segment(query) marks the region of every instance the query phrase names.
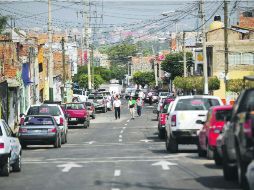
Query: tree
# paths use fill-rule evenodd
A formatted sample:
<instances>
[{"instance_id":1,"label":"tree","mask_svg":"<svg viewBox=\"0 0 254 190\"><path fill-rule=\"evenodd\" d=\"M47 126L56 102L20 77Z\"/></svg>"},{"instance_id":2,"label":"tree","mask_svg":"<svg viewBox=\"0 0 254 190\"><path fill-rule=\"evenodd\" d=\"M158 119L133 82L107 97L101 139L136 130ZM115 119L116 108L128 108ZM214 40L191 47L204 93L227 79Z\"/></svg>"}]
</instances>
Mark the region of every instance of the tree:
<instances>
[{"instance_id":1,"label":"tree","mask_svg":"<svg viewBox=\"0 0 254 190\"><path fill-rule=\"evenodd\" d=\"M167 55L164 61L163 61L161 66L162 70L167 71L165 72L171 73L171 77L173 81L176 76L183 76L184 72L183 61L183 53L181 52L179 53L172 53ZM187 68L189 68L191 66L192 62L192 54L191 52L187 52L186 55L187 64Z\"/></svg>"},{"instance_id":2,"label":"tree","mask_svg":"<svg viewBox=\"0 0 254 190\"><path fill-rule=\"evenodd\" d=\"M133 76L133 80L137 85L141 85L143 88L145 85L149 85L149 86L155 81L155 77L153 72L143 72L137 71L139 72L135 72Z\"/></svg>"},{"instance_id":3,"label":"tree","mask_svg":"<svg viewBox=\"0 0 254 190\"><path fill-rule=\"evenodd\" d=\"M7 17L4 16L0 16L0 34L4 31L7 24Z\"/></svg>"},{"instance_id":4,"label":"tree","mask_svg":"<svg viewBox=\"0 0 254 190\"><path fill-rule=\"evenodd\" d=\"M88 86L88 76L87 74L84 74L80 75L78 82L80 87L82 88L86 88L87 90ZM102 84L105 82L100 75L94 75L94 88L96 89Z\"/></svg>"}]
</instances>

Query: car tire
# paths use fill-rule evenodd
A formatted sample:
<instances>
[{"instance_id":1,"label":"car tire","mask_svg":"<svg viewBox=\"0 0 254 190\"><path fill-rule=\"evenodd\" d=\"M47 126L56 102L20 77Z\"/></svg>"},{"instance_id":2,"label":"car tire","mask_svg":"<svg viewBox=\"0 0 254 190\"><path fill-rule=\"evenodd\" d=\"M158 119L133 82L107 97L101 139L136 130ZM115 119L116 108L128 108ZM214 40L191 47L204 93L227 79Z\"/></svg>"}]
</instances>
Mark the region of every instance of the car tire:
<instances>
[{"instance_id":1,"label":"car tire","mask_svg":"<svg viewBox=\"0 0 254 190\"><path fill-rule=\"evenodd\" d=\"M246 176L247 166L248 166L241 158L240 151L238 147L236 152L238 153L236 154L237 160L237 173L239 185L244 189L248 189L248 184Z\"/></svg>"},{"instance_id":2,"label":"car tire","mask_svg":"<svg viewBox=\"0 0 254 190\"><path fill-rule=\"evenodd\" d=\"M60 136L59 134L58 140L59 140L58 144L58 148L61 148L62 144L61 134ZM66 139L66 138L65 137L65 139Z\"/></svg>"},{"instance_id":3,"label":"car tire","mask_svg":"<svg viewBox=\"0 0 254 190\"><path fill-rule=\"evenodd\" d=\"M222 165L222 159L219 154L217 150L215 149L214 153L214 157L215 165L219 166Z\"/></svg>"},{"instance_id":4,"label":"car tire","mask_svg":"<svg viewBox=\"0 0 254 190\"><path fill-rule=\"evenodd\" d=\"M197 148L198 146L198 156L201 157L205 157L207 153L206 152L206 151L202 149L199 143L198 142Z\"/></svg>"},{"instance_id":5,"label":"car tire","mask_svg":"<svg viewBox=\"0 0 254 190\"><path fill-rule=\"evenodd\" d=\"M21 143L21 145L22 149L26 149L27 148L27 144L23 143Z\"/></svg>"},{"instance_id":6,"label":"car tire","mask_svg":"<svg viewBox=\"0 0 254 190\"><path fill-rule=\"evenodd\" d=\"M108 108L104 107L102 112L105 113L107 112L107 109Z\"/></svg>"},{"instance_id":7,"label":"car tire","mask_svg":"<svg viewBox=\"0 0 254 190\"><path fill-rule=\"evenodd\" d=\"M166 150L171 153L177 153L178 151L178 144L176 140L177 139L175 139L172 137L168 138L167 136L166 141Z\"/></svg>"},{"instance_id":8,"label":"car tire","mask_svg":"<svg viewBox=\"0 0 254 190\"><path fill-rule=\"evenodd\" d=\"M8 156L5 161L5 162L2 166L0 171L0 175L3 176L9 176L10 172L10 157Z\"/></svg>"},{"instance_id":9,"label":"car tire","mask_svg":"<svg viewBox=\"0 0 254 190\"><path fill-rule=\"evenodd\" d=\"M58 148L59 146L59 137L56 137L53 143L54 148Z\"/></svg>"},{"instance_id":10,"label":"car tire","mask_svg":"<svg viewBox=\"0 0 254 190\"><path fill-rule=\"evenodd\" d=\"M158 129L158 137L161 139L165 139L165 130Z\"/></svg>"},{"instance_id":11,"label":"car tire","mask_svg":"<svg viewBox=\"0 0 254 190\"><path fill-rule=\"evenodd\" d=\"M237 167L235 166L230 166L230 164L229 166L230 162L227 155L226 150L223 150L226 148L222 148L223 154L222 164L223 168L223 175L225 180L236 180L237 178Z\"/></svg>"},{"instance_id":12,"label":"car tire","mask_svg":"<svg viewBox=\"0 0 254 190\"><path fill-rule=\"evenodd\" d=\"M206 158L210 160L214 158L214 153L210 146L207 144L206 157L208 157Z\"/></svg>"},{"instance_id":13,"label":"car tire","mask_svg":"<svg viewBox=\"0 0 254 190\"><path fill-rule=\"evenodd\" d=\"M19 154L18 158L14 163L12 166L12 171L15 172L20 172L21 170L21 154Z\"/></svg>"},{"instance_id":14,"label":"car tire","mask_svg":"<svg viewBox=\"0 0 254 190\"><path fill-rule=\"evenodd\" d=\"M95 115L90 116L93 118L91 119L95 119Z\"/></svg>"}]
</instances>

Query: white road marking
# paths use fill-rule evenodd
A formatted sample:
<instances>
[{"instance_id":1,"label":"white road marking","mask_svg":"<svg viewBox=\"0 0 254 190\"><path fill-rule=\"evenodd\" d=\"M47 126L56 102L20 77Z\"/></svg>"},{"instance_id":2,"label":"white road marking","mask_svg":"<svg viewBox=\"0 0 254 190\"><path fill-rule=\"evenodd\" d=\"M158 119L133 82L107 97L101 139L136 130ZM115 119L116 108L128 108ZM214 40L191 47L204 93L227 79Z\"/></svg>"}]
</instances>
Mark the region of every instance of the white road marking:
<instances>
[{"instance_id":1,"label":"white road marking","mask_svg":"<svg viewBox=\"0 0 254 190\"><path fill-rule=\"evenodd\" d=\"M126 129L126 127L123 127L123 129Z\"/></svg>"},{"instance_id":2,"label":"white road marking","mask_svg":"<svg viewBox=\"0 0 254 190\"><path fill-rule=\"evenodd\" d=\"M170 167L168 166L178 165L175 163L170 162L163 160L152 164L152 166L161 166L163 170L170 170Z\"/></svg>"},{"instance_id":3,"label":"white road marking","mask_svg":"<svg viewBox=\"0 0 254 190\"><path fill-rule=\"evenodd\" d=\"M90 144L90 145L94 143L95 143L95 141L91 141L87 143Z\"/></svg>"},{"instance_id":4,"label":"white road marking","mask_svg":"<svg viewBox=\"0 0 254 190\"><path fill-rule=\"evenodd\" d=\"M127 126L127 124L124 125Z\"/></svg>"},{"instance_id":5,"label":"white road marking","mask_svg":"<svg viewBox=\"0 0 254 190\"><path fill-rule=\"evenodd\" d=\"M122 129L120 133L123 133L124 131Z\"/></svg>"},{"instance_id":6,"label":"white road marking","mask_svg":"<svg viewBox=\"0 0 254 190\"><path fill-rule=\"evenodd\" d=\"M141 140L139 141L147 143L152 141L153 140L144 139L146 140Z\"/></svg>"},{"instance_id":7,"label":"white road marking","mask_svg":"<svg viewBox=\"0 0 254 190\"><path fill-rule=\"evenodd\" d=\"M130 122L130 120L127 120L127 122Z\"/></svg>"},{"instance_id":8,"label":"white road marking","mask_svg":"<svg viewBox=\"0 0 254 190\"><path fill-rule=\"evenodd\" d=\"M119 135L119 138L122 138L122 135Z\"/></svg>"},{"instance_id":9,"label":"white road marking","mask_svg":"<svg viewBox=\"0 0 254 190\"><path fill-rule=\"evenodd\" d=\"M122 139L119 139L119 142L122 142Z\"/></svg>"},{"instance_id":10,"label":"white road marking","mask_svg":"<svg viewBox=\"0 0 254 190\"><path fill-rule=\"evenodd\" d=\"M113 188L110 190L121 190L118 188Z\"/></svg>"},{"instance_id":11,"label":"white road marking","mask_svg":"<svg viewBox=\"0 0 254 190\"><path fill-rule=\"evenodd\" d=\"M77 167L75 168L80 168L84 166L80 165L79 165L73 162L69 162L69 163L58 165L56 166L59 167L63 167L62 172L69 172L72 168Z\"/></svg>"},{"instance_id":12,"label":"white road marking","mask_svg":"<svg viewBox=\"0 0 254 190\"><path fill-rule=\"evenodd\" d=\"M119 177L121 174L121 170L115 170L114 172L114 176L117 177Z\"/></svg>"}]
</instances>

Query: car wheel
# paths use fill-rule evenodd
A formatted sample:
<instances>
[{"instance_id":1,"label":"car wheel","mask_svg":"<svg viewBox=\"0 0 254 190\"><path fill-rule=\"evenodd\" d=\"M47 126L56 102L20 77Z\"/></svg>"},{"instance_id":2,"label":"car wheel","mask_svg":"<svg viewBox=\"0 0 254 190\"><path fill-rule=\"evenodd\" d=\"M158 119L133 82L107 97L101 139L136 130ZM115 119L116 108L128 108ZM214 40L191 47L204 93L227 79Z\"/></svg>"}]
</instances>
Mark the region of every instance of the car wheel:
<instances>
[{"instance_id":1,"label":"car wheel","mask_svg":"<svg viewBox=\"0 0 254 190\"><path fill-rule=\"evenodd\" d=\"M21 143L21 145L22 149L26 149L27 148L27 144L23 143Z\"/></svg>"},{"instance_id":2,"label":"car wheel","mask_svg":"<svg viewBox=\"0 0 254 190\"><path fill-rule=\"evenodd\" d=\"M158 129L159 132L158 135L160 139L165 139L165 130Z\"/></svg>"},{"instance_id":3,"label":"car wheel","mask_svg":"<svg viewBox=\"0 0 254 190\"><path fill-rule=\"evenodd\" d=\"M223 157L222 161L223 169L223 175L225 180L233 180L237 179L237 168L234 164L234 166L230 166L230 160L229 162L228 157L226 151L226 149L225 151L223 147L222 152L223 150Z\"/></svg>"},{"instance_id":4,"label":"car wheel","mask_svg":"<svg viewBox=\"0 0 254 190\"><path fill-rule=\"evenodd\" d=\"M210 146L209 146L207 142L207 148L206 153L207 159L211 159L210 160L214 158L214 153Z\"/></svg>"},{"instance_id":5,"label":"car wheel","mask_svg":"<svg viewBox=\"0 0 254 190\"><path fill-rule=\"evenodd\" d=\"M5 162L1 168L0 174L3 176L9 176L10 170L10 160L9 155L5 160Z\"/></svg>"},{"instance_id":6,"label":"car wheel","mask_svg":"<svg viewBox=\"0 0 254 190\"><path fill-rule=\"evenodd\" d=\"M103 111L103 113L106 113L106 109L107 110L104 106Z\"/></svg>"},{"instance_id":7,"label":"car wheel","mask_svg":"<svg viewBox=\"0 0 254 190\"><path fill-rule=\"evenodd\" d=\"M66 137L66 132L64 132L64 133L60 135L61 139L61 144L65 144L67 142Z\"/></svg>"},{"instance_id":8,"label":"car wheel","mask_svg":"<svg viewBox=\"0 0 254 190\"><path fill-rule=\"evenodd\" d=\"M65 136L65 143L69 142L68 141L67 135L68 136L66 131Z\"/></svg>"},{"instance_id":9,"label":"car wheel","mask_svg":"<svg viewBox=\"0 0 254 190\"><path fill-rule=\"evenodd\" d=\"M215 148L214 155L214 159L215 163L217 166L222 165L222 159L219 154L217 150Z\"/></svg>"},{"instance_id":10,"label":"car wheel","mask_svg":"<svg viewBox=\"0 0 254 190\"><path fill-rule=\"evenodd\" d=\"M95 119L95 115L93 113L92 118L93 119Z\"/></svg>"},{"instance_id":11,"label":"car wheel","mask_svg":"<svg viewBox=\"0 0 254 190\"><path fill-rule=\"evenodd\" d=\"M205 157L206 155L206 151L202 149L199 143L198 142L197 148L198 146L198 156L201 157Z\"/></svg>"},{"instance_id":12,"label":"car wheel","mask_svg":"<svg viewBox=\"0 0 254 190\"><path fill-rule=\"evenodd\" d=\"M59 146L59 137L56 137L53 144L54 148L58 148Z\"/></svg>"},{"instance_id":13,"label":"car wheel","mask_svg":"<svg viewBox=\"0 0 254 190\"><path fill-rule=\"evenodd\" d=\"M243 189L247 189L248 185L247 179L246 177L247 165L246 163L242 161L240 154L240 151L238 147L237 154L237 167L238 181L240 185Z\"/></svg>"},{"instance_id":14,"label":"car wheel","mask_svg":"<svg viewBox=\"0 0 254 190\"><path fill-rule=\"evenodd\" d=\"M169 138L168 136L166 139L166 150L171 153L177 153L178 151L178 143L175 141L177 140L172 137Z\"/></svg>"},{"instance_id":15,"label":"car wheel","mask_svg":"<svg viewBox=\"0 0 254 190\"><path fill-rule=\"evenodd\" d=\"M21 155L20 153L17 159L13 165L12 166L13 172L20 172L21 170Z\"/></svg>"}]
</instances>

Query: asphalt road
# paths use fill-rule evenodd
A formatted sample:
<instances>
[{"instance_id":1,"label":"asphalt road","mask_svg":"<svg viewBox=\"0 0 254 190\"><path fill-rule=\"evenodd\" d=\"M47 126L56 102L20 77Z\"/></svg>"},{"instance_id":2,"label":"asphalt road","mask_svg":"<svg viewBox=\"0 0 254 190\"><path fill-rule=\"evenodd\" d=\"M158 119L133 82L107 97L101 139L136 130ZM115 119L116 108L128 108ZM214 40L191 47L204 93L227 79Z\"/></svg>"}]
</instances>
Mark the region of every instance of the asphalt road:
<instances>
[{"instance_id":1,"label":"asphalt road","mask_svg":"<svg viewBox=\"0 0 254 190\"><path fill-rule=\"evenodd\" d=\"M22 164L22 172L18 173L11 173L9 177L0 177L0 190L34 190L38 189L53 190L142 190L146 189L161 190L183 190L216 189L238 189L237 182L228 182L223 179L221 168L215 166L213 161L199 158L196 151L196 146L180 146L180 152L177 154L168 154L165 150L165 143L157 138L157 121L154 120L155 116L152 112L153 108L148 106L144 110L143 115L133 120L128 120L131 119L125 106L120 120L115 120L112 112L97 115L96 119L91 122L90 128L86 129L70 129L69 134L68 143L63 145L61 149L55 149L50 146L29 146L27 150L23 150Z\"/></svg>"}]
</instances>

